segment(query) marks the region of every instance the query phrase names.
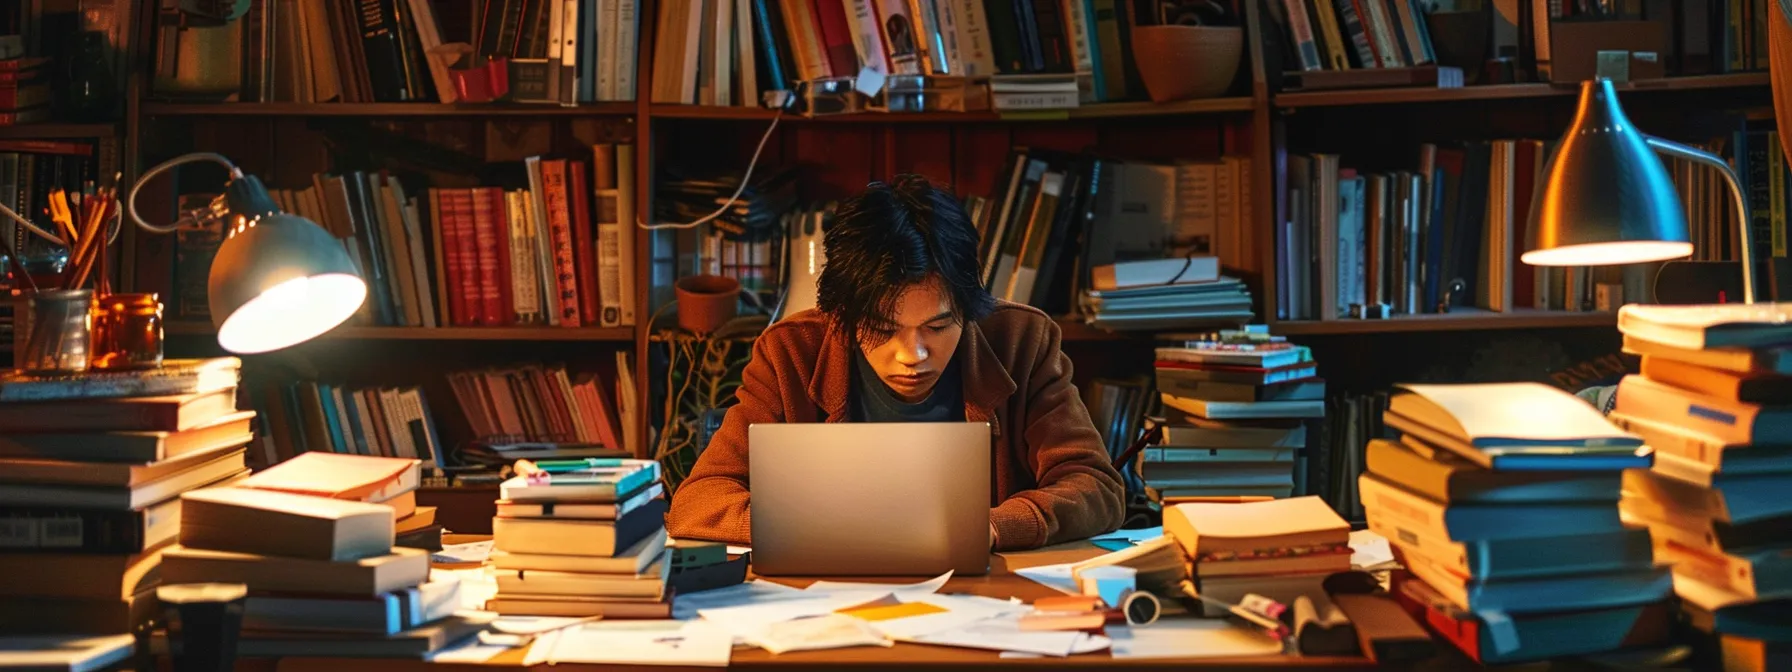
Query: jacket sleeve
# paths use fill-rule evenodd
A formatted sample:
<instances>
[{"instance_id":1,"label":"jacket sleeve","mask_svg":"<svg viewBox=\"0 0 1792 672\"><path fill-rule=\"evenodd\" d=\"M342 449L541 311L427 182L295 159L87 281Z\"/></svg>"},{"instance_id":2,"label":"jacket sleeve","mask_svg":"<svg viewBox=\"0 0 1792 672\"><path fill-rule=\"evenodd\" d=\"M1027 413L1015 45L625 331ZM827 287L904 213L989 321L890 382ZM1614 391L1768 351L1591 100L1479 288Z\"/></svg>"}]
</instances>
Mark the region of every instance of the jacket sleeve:
<instances>
[{"instance_id":1,"label":"jacket sleeve","mask_svg":"<svg viewBox=\"0 0 1792 672\"><path fill-rule=\"evenodd\" d=\"M1025 415L1014 423L1026 462L1033 470L1038 488L1017 492L992 510L997 550L1019 550L1093 536L1117 529L1124 519L1124 490L1120 475L1114 467L1072 380L1072 363L1061 350L1059 327L1048 322L1029 377L1024 402Z\"/></svg>"},{"instance_id":2,"label":"jacket sleeve","mask_svg":"<svg viewBox=\"0 0 1792 672\"><path fill-rule=\"evenodd\" d=\"M727 411L721 428L716 432L687 477L675 491L667 517L668 535L680 539L698 539L750 545L750 519L748 455L748 428L751 424L783 422L785 414L776 370L767 359L773 355L767 345L771 339L761 338L756 342L752 356L742 373L742 382L736 393L737 403Z\"/></svg>"}]
</instances>

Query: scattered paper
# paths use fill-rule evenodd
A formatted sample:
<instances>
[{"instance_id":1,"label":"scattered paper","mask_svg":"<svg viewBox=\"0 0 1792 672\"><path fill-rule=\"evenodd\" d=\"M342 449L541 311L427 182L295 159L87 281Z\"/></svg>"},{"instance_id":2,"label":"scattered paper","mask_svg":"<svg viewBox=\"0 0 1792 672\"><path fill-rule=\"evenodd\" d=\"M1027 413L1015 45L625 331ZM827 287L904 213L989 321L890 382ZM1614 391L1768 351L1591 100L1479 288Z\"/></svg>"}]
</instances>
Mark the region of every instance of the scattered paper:
<instances>
[{"instance_id":1,"label":"scattered paper","mask_svg":"<svg viewBox=\"0 0 1792 672\"><path fill-rule=\"evenodd\" d=\"M1111 654L1114 658L1184 658L1270 656L1282 653L1282 643L1253 629L1242 627L1225 620L1189 619L1159 620L1148 627L1111 626L1105 629L1112 641Z\"/></svg>"},{"instance_id":2,"label":"scattered paper","mask_svg":"<svg viewBox=\"0 0 1792 672\"><path fill-rule=\"evenodd\" d=\"M686 594L679 594L674 597L672 617L676 620L688 620L697 618L699 610L743 606L783 599L809 599L815 596L785 585L759 579L754 581L712 590Z\"/></svg>"},{"instance_id":3,"label":"scattered paper","mask_svg":"<svg viewBox=\"0 0 1792 672\"><path fill-rule=\"evenodd\" d=\"M703 621L656 621L599 621L558 631L547 662L562 663L705 666L727 667L732 650L731 638L727 633ZM534 647L541 648L545 642L539 639Z\"/></svg>"},{"instance_id":4,"label":"scattered paper","mask_svg":"<svg viewBox=\"0 0 1792 672\"><path fill-rule=\"evenodd\" d=\"M582 622L588 622L593 619L570 617L552 617L505 615L497 618L488 626L490 630L501 633L521 635L536 635L559 629Z\"/></svg>"},{"instance_id":5,"label":"scattered paper","mask_svg":"<svg viewBox=\"0 0 1792 672\"><path fill-rule=\"evenodd\" d=\"M493 549L495 541L491 540L474 542L444 545L442 549L431 554L430 562L443 564L482 563L487 560Z\"/></svg>"},{"instance_id":6,"label":"scattered paper","mask_svg":"<svg viewBox=\"0 0 1792 672\"><path fill-rule=\"evenodd\" d=\"M1158 538L1164 535L1162 526L1148 528L1119 530L1090 538L1090 542L1097 542L1113 540L1120 540L1135 545Z\"/></svg>"},{"instance_id":7,"label":"scattered paper","mask_svg":"<svg viewBox=\"0 0 1792 672\"><path fill-rule=\"evenodd\" d=\"M909 584L888 584L830 581L815 581L804 590L811 593L824 592L834 593L845 592L885 592L898 594L919 593L936 593L943 588L953 575L953 571L949 570L943 574L930 580Z\"/></svg>"},{"instance_id":8,"label":"scattered paper","mask_svg":"<svg viewBox=\"0 0 1792 672\"><path fill-rule=\"evenodd\" d=\"M792 651L844 648L859 646L876 646L889 647L894 643L864 620L838 613L830 613L822 616L785 621L769 625L759 640L760 646L772 654L779 654Z\"/></svg>"},{"instance_id":9,"label":"scattered paper","mask_svg":"<svg viewBox=\"0 0 1792 672\"><path fill-rule=\"evenodd\" d=\"M1038 654L1016 651L1004 651L999 654L999 658L1004 659L1030 659L1043 658L1044 656Z\"/></svg>"},{"instance_id":10,"label":"scattered paper","mask_svg":"<svg viewBox=\"0 0 1792 672\"><path fill-rule=\"evenodd\" d=\"M1050 588L1069 594L1081 594L1072 573L1073 563L1064 564L1044 565L1019 569L1015 571L1016 574Z\"/></svg>"},{"instance_id":11,"label":"scattered paper","mask_svg":"<svg viewBox=\"0 0 1792 672\"><path fill-rule=\"evenodd\" d=\"M882 595L858 593L811 595L809 599L776 600L765 603L729 607L700 609L698 613L705 622L712 623L736 638L753 645L763 646L773 625L793 620L821 616L884 599L889 597L888 592Z\"/></svg>"},{"instance_id":12,"label":"scattered paper","mask_svg":"<svg viewBox=\"0 0 1792 672\"><path fill-rule=\"evenodd\" d=\"M1349 544L1353 551L1351 563L1354 568L1363 569L1377 569L1382 565L1394 562L1395 558L1388 540L1380 534L1368 529L1352 531L1349 537Z\"/></svg>"},{"instance_id":13,"label":"scattered paper","mask_svg":"<svg viewBox=\"0 0 1792 672\"><path fill-rule=\"evenodd\" d=\"M497 588L495 579L489 570L483 566L478 568L458 569L431 568L428 581L432 582L449 581L458 581L460 586L458 593L461 610L483 610L486 601L496 596Z\"/></svg>"},{"instance_id":14,"label":"scattered paper","mask_svg":"<svg viewBox=\"0 0 1792 672\"><path fill-rule=\"evenodd\" d=\"M900 607L885 607L868 611L892 610L906 607L910 609L927 608L927 613L911 613L903 617L874 620L871 625L891 638L911 640L931 634L964 629L982 621L1008 615L1017 615L1030 611L1030 607L1024 604L977 596L963 595L922 594L898 596L905 603Z\"/></svg>"},{"instance_id":15,"label":"scattered paper","mask_svg":"<svg viewBox=\"0 0 1792 672\"><path fill-rule=\"evenodd\" d=\"M1042 631L1020 631L1018 622L1019 613L982 620L963 628L942 631L904 640L918 643L1002 651L1012 651L1059 657L1098 651L1108 647L1109 638L1080 632Z\"/></svg>"},{"instance_id":16,"label":"scattered paper","mask_svg":"<svg viewBox=\"0 0 1792 672\"><path fill-rule=\"evenodd\" d=\"M481 643L475 636L455 645L425 654L424 659L429 662L473 664L486 662L512 648L507 646Z\"/></svg>"},{"instance_id":17,"label":"scattered paper","mask_svg":"<svg viewBox=\"0 0 1792 672\"><path fill-rule=\"evenodd\" d=\"M725 553L732 555L742 555L751 553L752 549L750 546L746 546L728 545Z\"/></svg>"}]
</instances>

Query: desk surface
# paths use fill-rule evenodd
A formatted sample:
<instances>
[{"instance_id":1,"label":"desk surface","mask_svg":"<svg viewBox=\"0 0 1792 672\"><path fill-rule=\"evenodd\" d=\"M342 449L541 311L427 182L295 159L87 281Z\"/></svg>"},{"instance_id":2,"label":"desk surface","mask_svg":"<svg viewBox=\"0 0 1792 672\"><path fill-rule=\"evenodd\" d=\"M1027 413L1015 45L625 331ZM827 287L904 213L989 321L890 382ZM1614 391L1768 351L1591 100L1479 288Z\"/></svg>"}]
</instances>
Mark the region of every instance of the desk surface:
<instances>
[{"instance_id":1,"label":"desk surface","mask_svg":"<svg viewBox=\"0 0 1792 672\"><path fill-rule=\"evenodd\" d=\"M1340 669L1376 669L1372 662L1362 658L1270 656L1249 658L1114 660L1105 652L1062 658L1003 659L993 651L900 643L890 648L866 647L787 653L775 656L761 649L739 649L733 653L730 668L814 670L839 668L896 670L918 668L960 670L1024 670L1069 668L1147 670L1255 670L1313 668ZM1034 551L992 556L991 574L981 577L953 577L941 592L968 593L1001 598L1016 597L1028 601L1058 593L1012 572L1020 568L1075 561L1099 555L1103 551L1081 542ZM377 670L395 672L468 672L494 669L521 670L522 651L518 649L484 665L439 665L403 660L286 658L279 661L252 661L239 666L239 670L274 670L278 672L356 672ZM671 668L557 664L551 667L537 666L541 672L570 670L666 670ZM777 577L771 580L801 587L815 580ZM915 577L883 579L893 583L913 582ZM855 581L881 581L877 578L851 577Z\"/></svg>"}]
</instances>

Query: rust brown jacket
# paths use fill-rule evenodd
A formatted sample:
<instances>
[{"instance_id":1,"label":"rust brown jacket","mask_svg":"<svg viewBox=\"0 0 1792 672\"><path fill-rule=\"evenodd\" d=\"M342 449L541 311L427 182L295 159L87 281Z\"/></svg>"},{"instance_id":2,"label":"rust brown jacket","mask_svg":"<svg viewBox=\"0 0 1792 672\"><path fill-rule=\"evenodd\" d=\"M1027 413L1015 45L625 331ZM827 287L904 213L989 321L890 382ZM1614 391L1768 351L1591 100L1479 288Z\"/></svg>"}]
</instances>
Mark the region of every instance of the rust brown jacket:
<instances>
[{"instance_id":1,"label":"rust brown jacket","mask_svg":"<svg viewBox=\"0 0 1792 672\"><path fill-rule=\"evenodd\" d=\"M1031 307L999 302L992 314L966 327L955 355L961 359L966 421L990 423L994 456L991 516L998 550L1026 549L1116 530L1124 518L1123 487L1073 382L1071 361L1060 349L1060 329L1045 313ZM848 422L854 347L835 322L817 311L804 311L772 325L757 341L737 394L738 404L728 410L723 424L672 499L667 524L672 537L750 544L747 427L755 423Z\"/></svg>"}]
</instances>

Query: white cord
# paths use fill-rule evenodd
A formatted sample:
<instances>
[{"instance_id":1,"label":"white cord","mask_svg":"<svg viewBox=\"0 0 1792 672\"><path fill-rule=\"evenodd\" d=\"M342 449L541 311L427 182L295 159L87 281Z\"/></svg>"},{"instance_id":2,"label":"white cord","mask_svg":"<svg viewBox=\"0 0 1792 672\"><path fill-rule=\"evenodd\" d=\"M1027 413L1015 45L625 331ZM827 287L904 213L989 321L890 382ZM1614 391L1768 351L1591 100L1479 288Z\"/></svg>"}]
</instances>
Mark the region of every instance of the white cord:
<instances>
[{"instance_id":1,"label":"white cord","mask_svg":"<svg viewBox=\"0 0 1792 672\"><path fill-rule=\"evenodd\" d=\"M756 148L736 190L722 206L710 214L692 222L684 223L670 223L648 224L638 218L636 222L640 229L649 231L669 229L688 229L698 227L719 217L730 209L737 201L749 183L765 145L780 121L783 110L779 108Z\"/></svg>"}]
</instances>

